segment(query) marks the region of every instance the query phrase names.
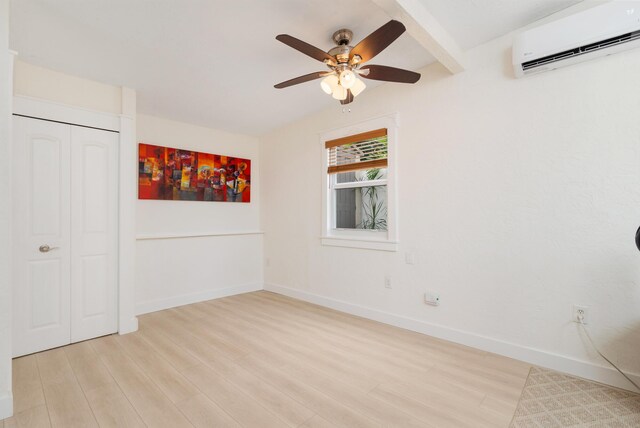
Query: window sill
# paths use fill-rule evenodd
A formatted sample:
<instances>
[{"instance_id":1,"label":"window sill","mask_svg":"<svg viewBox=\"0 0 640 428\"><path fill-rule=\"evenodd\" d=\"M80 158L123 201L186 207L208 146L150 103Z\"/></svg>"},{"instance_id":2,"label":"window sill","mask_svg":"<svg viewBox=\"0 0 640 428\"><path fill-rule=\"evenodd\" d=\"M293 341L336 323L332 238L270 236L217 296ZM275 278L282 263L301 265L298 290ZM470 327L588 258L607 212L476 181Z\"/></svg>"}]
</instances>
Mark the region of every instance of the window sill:
<instances>
[{"instance_id":1,"label":"window sill","mask_svg":"<svg viewBox=\"0 0 640 428\"><path fill-rule=\"evenodd\" d=\"M323 236L321 239L321 244L325 246L330 246L362 249L394 252L398 251L398 242L394 241L375 239L370 239L341 236L340 237L334 236Z\"/></svg>"}]
</instances>

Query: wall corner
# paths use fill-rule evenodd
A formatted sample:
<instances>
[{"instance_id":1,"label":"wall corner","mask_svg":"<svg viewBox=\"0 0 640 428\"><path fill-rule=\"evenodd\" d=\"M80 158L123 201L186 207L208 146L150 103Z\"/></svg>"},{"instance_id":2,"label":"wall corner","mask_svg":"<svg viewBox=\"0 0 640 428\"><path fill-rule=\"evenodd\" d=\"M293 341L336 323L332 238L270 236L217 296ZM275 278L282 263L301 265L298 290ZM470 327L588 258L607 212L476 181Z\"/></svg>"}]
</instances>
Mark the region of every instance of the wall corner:
<instances>
[{"instance_id":1,"label":"wall corner","mask_svg":"<svg viewBox=\"0 0 640 428\"><path fill-rule=\"evenodd\" d=\"M122 98L119 157L120 173L119 198L119 315L118 330L120 334L135 332L138 328L138 322L135 316L136 229L137 170L136 123L136 91L130 88L122 87Z\"/></svg>"}]
</instances>

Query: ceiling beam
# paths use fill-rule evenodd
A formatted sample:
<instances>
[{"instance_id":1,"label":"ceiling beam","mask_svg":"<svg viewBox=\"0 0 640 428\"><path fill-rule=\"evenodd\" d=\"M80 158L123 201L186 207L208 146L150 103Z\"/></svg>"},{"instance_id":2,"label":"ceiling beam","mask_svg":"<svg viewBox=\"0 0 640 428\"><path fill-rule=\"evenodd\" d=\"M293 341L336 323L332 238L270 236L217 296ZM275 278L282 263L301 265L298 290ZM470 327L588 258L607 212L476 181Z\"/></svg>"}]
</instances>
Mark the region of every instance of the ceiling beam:
<instances>
[{"instance_id":1,"label":"ceiling beam","mask_svg":"<svg viewBox=\"0 0 640 428\"><path fill-rule=\"evenodd\" d=\"M444 66L453 74L463 71L465 68L463 64L463 55L461 50L448 32L444 29L419 0L371 0L384 10L393 18L402 22L407 29L407 32Z\"/></svg>"}]
</instances>

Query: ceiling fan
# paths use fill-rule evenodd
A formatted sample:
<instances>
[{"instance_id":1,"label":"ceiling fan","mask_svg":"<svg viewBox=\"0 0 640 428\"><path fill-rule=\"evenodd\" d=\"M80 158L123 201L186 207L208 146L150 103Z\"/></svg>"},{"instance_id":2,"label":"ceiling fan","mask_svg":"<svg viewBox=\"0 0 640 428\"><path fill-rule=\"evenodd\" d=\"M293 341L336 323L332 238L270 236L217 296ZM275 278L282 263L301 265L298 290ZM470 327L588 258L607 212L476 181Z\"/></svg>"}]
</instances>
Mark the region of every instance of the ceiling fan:
<instances>
[{"instance_id":1,"label":"ceiling fan","mask_svg":"<svg viewBox=\"0 0 640 428\"><path fill-rule=\"evenodd\" d=\"M286 34L280 34L275 39L317 60L325 63L330 70L311 73L288 80L273 86L280 89L324 77L321 83L323 91L330 94L342 104L350 104L356 96L364 90L366 86L358 76L373 80L404 83L415 83L420 79L421 75L415 72L387 66L364 64L381 52L400 36L406 30L404 25L398 21L391 20L365 38L354 47L349 46L354 33L347 29L340 29L333 34L333 39L337 45L326 52L305 42Z\"/></svg>"}]
</instances>

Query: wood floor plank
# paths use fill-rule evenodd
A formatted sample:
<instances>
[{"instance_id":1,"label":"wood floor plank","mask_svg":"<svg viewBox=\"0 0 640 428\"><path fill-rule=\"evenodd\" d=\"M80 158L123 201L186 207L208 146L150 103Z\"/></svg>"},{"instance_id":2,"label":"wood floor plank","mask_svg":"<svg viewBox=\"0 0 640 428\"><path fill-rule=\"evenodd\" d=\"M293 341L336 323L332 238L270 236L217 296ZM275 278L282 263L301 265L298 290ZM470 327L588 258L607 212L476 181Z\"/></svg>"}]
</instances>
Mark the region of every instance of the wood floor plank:
<instances>
[{"instance_id":1,"label":"wood floor plank","mask_svg":"<svg viewBox=\"0 0 640 428\"><path fill-rule=\"evenodd\" d=\"M201 362L176 344L163 334L152 329L147 329L137 333L149 344L149 346L156 352L161 355L175 367L176 369L181 370L192 366L199 365Z\"/></svg>"},{"instance_id":2,"label":"wood floor plank","mask_svg":"<svg viewBox=\"0 0 640 428\"><path fill-rule=\"evenodd\" d=\"M36 354L14 359L12 367L13 385L14 413L18 413L31 408L41 406L45 404L45 399L36 358Z\"/></svg>"},{"instance_id":3,"label":"wood floor plank","mask_svg":"<svg viewBox=\"0 0 640 428\"><path fill-rule=\"evenodd\" d=\"M238 428L241 426L226 412L203 394L200 394L177 404L177 406L182 412L196 428L208 428L212 427L227 428Z\"/></svg>"},{"instance_id":4,"label":"wood floor plank","mask_svg":"<svg viewBox=\"0 0 640 428\"><path fill-rule=\"evenodd\" d=\"M161 314L150 314L154 316L147 319L147 323L154 329L169 338L192 356L198 360L200 364L219 355L225 354L224 350L217 343L213 343L208 340L203 340L190 329L190 324L186 323L182 320L176 317L175 313L163 310Z\"/></svg>"},{"instance_id":5,"label":"wood floor plank","mask_svg":"<svg viewBox=\"0 0 640 428\"><path fill-rule=\"evenodd\" d=\"M430 410L428 413L424 413L424 417L432 413L436 409L446 415L448 419L453 420L465 426L476 426L493 427L498 426L502 419L494 413L481 408L480 403L453 396L441 394L437 391L430 391L425 388L418 391L411 388L407 388L407 384L382 384L374 391L378 391L388 394L404 398L404 400L396 400L396 403L407 403L408 399ZM399 407L411 413L411 410L400 405ZM413 413L416 417L420 417L418 413ZM415 406L410 408L415 410ZM373 396L379 395L374 393Z\"/></svg>"},{"instance_id":6,"label":"wood floor plank","mask_svg":"<svg viewBox=\"0 0 640 428\"><path fill-rule=\"evenodd\" d=\"M257 426L268 427L282 427L287 425L284 421L258 403L240 389L210 368L204 365L189 368L184 371L185 376L193 382L209 398L231 415L231 417L244 426L249 427Z\"/></svg>"},{"instance_id":7,"label":"wood floor plank","mask_svg":"<svg viewBox=\"0 0 640 428\"><path fill-rule=\"evenodd\" d=\"M144 361L144 364L139 365L145 373L174 404L197 395L201 392L166 360L157 353L153 352L149 352L149 348L146 342L136 333L126 335L118 336L114 336L116 340L121 346L124 351L135 361Z\"/></svg>"},{"instance_id":8,"label":"wood floor plank","mask_svg":"<svg viewBox=\"0 0 640 428\"><path fill-rule=\"evenodd\" d=\"M305 381L273 367L260 358L250 356L237 361L245 368L270 383L324 418L338 426L345 427L368 427L381 426L383 425L363 414L356 412L333 398L319 391Z\"/></svg>"},{"instance_id":9,"label":"wood floor plank","mask_svg":"<svg viewBox=\"0 0 640 428\"><path fill-rule=\"evenodd\" d=\"M315 415L315 416L305 422L305 423L299 426L302 428L332 428L336 426L330 422L323 418L318 415Z\"/></svg>"},{"instance_id":10,"label":"wood floor plank","mask_svg":"<svg viewBox=\"0 0 640 428\"><path fill-rule=\"evenodd\" d=\"M48 411L45 405L34 407L15 413L13 417L4 420L4 428L47 428L51 427ZM1 423L0 427L2 427Z\"/></svg>"},{"instance_id":11,"label":"wood floor plank","mask_svg":"<svg viewBox=\"0 0 640 428\"><path fill-rule=\"evenodd\" d=\"M43 386L55 383L71 382L76 381L76 379L63 347L54 349L35 354L40 374L41 381Z\"/></svg>"},{"instance_id":12,"label":"wood floor plank","mask_svg":"<svg viewBox=\"0 0 640 428\"><path fill-rule=\"evenodd\" d=\"M163 327L167 329L167 323L172 323L174 331L179 331L182 326L181 334L189 336L194 336L200 339L206 339L207 346L212 349L213 352L228 355L234 358L240 357L247 354L247 351L229 343L215 334L215 326L209 325L198 318L191 319L188 315L184 314L178 307L164 312L162 322L164 323Z\"/></svg>"},{"instance_id":13,"label":"wood floor plank","mask_svg":"<svg viewBox=\"0 0 640 428\"><path fill-rule=\"evenodd\" d=\"M486 367L497 369L499 369L501 373L508 373L521 379L527 377L531 368L531 364L525 362L502 356L493 354L488 354L482 359L477 361Z\"/></svg>"},{"instance_id":14,"label":"wood floor plank","mask_svg":"<svg viewBox=\"0 0 640 428\"><path fill-rule=\"evenodd\" d=\"M98 426L89 405L68 361L64 348L59 348L37 354L37 360L50 419L52 427L94 427Z\"/></svg>"},{"instance_id":15,"label":"wood floor plank","mask_svg":"<svg viewBox=\"0 0 640 428\"><path fill-rule=\"evenodd\" d=\"M113 377L129 401L146 424L152 426L192 427L192 426L184 416L174 405L171 401L144 373L137 364L126 355L113 337L107 336L90 342ZM145 363L141 360L140 365Z\"/></svg>"},{"instance_id":16,"label":"wood floor plank","mask_svg":"<svg viewBox=\"0 0 640 428\"><path fill-rule=\"evenodd\" d=\"M85 341L67 346L62 348L65 352L72 370L77 380L85 393L93 389L102 387L107 384L115 382L105 366L101 363L98 356L89 343Z\"/></svg>"},{"instance_id":17,"label":"wood floor plank","mask_svg":"<svg viewBox=\"0 0 640 428\"><path fill-rule=\"evenodd\" d=\"M488 379L464 368L464 367L440 364L432 368L432 374L447 379L450 383L464 386L477 391L485 393L506 401L517 401L521 393L522 388L516 385Z\"/></svg>"},{"instance_id":18,"label":"wood floor plank","mask_svg":"<svg viewBox=\"0 0 640 428\"><path fill-rule=\"evenodd\" d=\"M135 427L141 427L145 426L110 374L89 342L85 341L67 346L63 348L66 354L72 369L83 391L96 420L101 427L116 427L120 426Z\"/></svg>"},{"instance_id":19,"label":"wood floor plank","mask_svg":"<svg viewBox=\"0 0 640 428\"><path fill-rule=\"evenodd\" d=\"M52 427L91 427L98 426L88 403L80 386L77 382L56 382L44 386L44 390Z\"/></svg>"},{"instance_id":20,"label":"wood floor plank","mask_svg":"<svg viewBox=\"0 0 640 428\"><path fill-rule=\"evenodd\" d=\"M436 406L431 406L408 398L391 391L386 390L383 384L369 393L370 396L378 398L403 409L423 421L430 427L446 428L450 427L461 428L470 428L484 426L479 424L470 424L460 420L455 415L450 413L445 409L441 409Z\"/></svg>"},{"instance_id":21,"label":"wood floor plank","mask_svg":"<svg viewBox=\"0 0 640 428\"><path fill-rule=\"evenodd\" d=\"M101 427L144 427L146 426L131 404L120 389L116 382L111 382L89 390L86 395L96 419Z\"/></svg>"},{"instance_id":22,"label":"wood floor plank","mask_svg":"<svg viewBox=\"0 0 640 428\"><path fill-rule=\"evenodd\" d=\"M497 399L491 396L487 395L480 405L481 408L486 410L490 412L494 412L503 422L505 426L510 422L513 416L517 406L517 402L506 402L502 400Z\"/></svg>"},{"instance_id":23,"label":"wood floor plank","mask_svg":"<svg viewBox=\"0 0 640 428\"><path fill-rule=\"evenodd\" d=\"M311 384L318 390L333 398L349 408L367 416L377 421L382 425L387 426L418 427L424 427L424 423L398 408L374 397L365 395L359 390L334 378L316 371L311 367L298 364L287 366L281 369L296 377L302 379Z\"/></svg>"},{"instance_id":24,"label":"wood floor plank","mask_svg":"<svg viewBox=\"0 0 640 428\"><path fill-rule=\"evenodd\" d=\"M312 411L271 385L242 367L230 359L219 358L207 362L208 366L239 388L254 400L262 405L291 426L296 427L303 423L314 415Z\"/></svg>"}]
</instances>

